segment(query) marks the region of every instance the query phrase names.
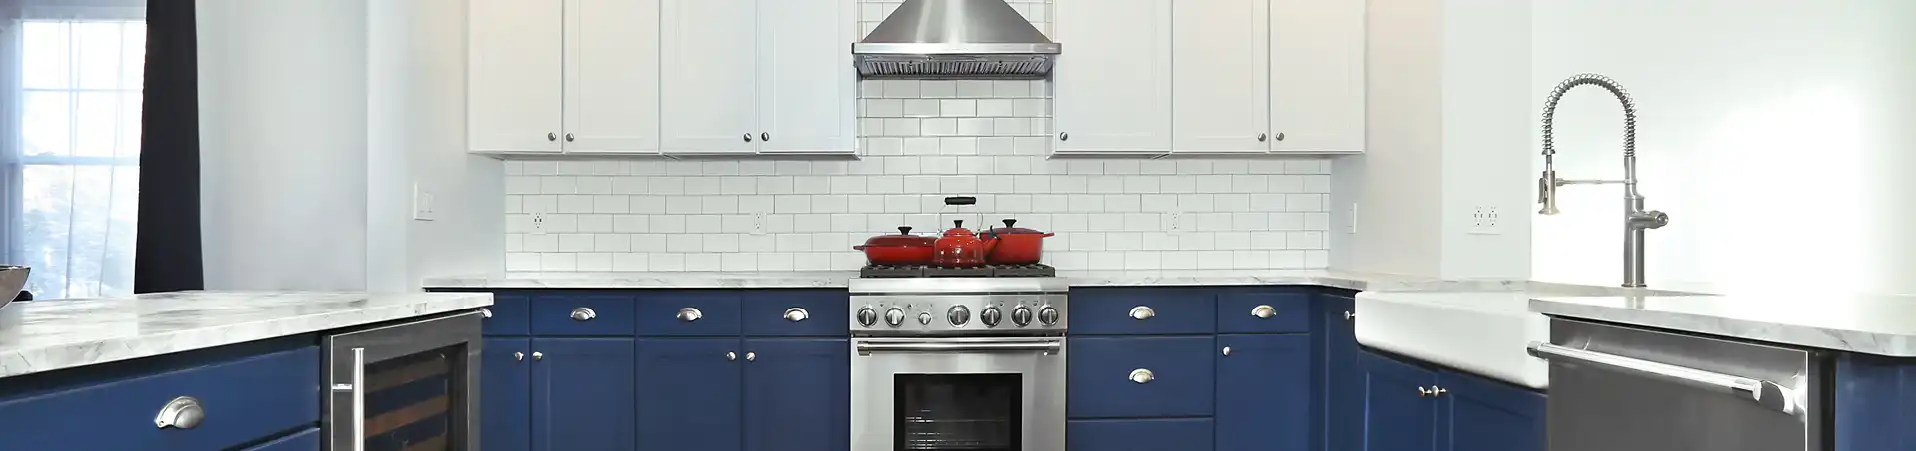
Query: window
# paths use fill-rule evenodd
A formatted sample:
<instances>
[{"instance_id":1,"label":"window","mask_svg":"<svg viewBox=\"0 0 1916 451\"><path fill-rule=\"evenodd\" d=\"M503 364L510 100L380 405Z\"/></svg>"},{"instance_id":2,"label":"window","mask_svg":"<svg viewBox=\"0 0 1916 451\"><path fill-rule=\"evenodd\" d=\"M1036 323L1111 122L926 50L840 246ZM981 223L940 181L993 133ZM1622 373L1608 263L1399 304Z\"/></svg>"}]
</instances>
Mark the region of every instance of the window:
<instances>
[{"instance_id":1,"label":"window","mask_svg":"<svg viewBox=\"0 0 1916 451\"><path fill-rule=\"evenodd\" d=\"M7 243L6 263L32 267L27 289L40 299L126 295L132 291L138 188L142 98L146 30L140 14L130 14L124 9L52 9L41 12L29 7L8 29L8 112L4 171L0 171L6 220L1 226Z\"/></svg>"}]
</instances>

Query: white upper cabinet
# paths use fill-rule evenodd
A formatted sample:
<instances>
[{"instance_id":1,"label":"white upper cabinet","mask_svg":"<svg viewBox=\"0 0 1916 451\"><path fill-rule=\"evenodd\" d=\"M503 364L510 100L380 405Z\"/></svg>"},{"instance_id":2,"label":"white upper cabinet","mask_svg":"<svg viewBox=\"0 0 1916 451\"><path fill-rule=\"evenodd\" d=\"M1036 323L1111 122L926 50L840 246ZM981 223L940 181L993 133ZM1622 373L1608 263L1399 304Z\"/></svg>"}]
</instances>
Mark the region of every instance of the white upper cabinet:
<instances>
[{"instance_id":1,"label":"white upper cabinet","mask_svg":"<svg viewBox=\"0 0 1916 451\"><path fill-rule=\"evenodd\" d=\"M1271 103L1270 0L1205 0L1174 2L1172 47L1176 62L1172 70L1172 131L1174 152L1215 153L1243 152L1264 153L1271 149L1269 132ZM1325 0L1360 4L1349 0Z\"/></svg>"},{"instance_id":2,"label":"white upper cabinet","mask_svg":"<svg viewBox=\"0 0 1916 451\"><path fill-rule=\"evenodd\" d=\"M857 76L852 63L849 45L859 39L854 1L850 0L759 0L757 9L758 117L759 151L765 153L852 153L855 149L856 88ZM680 0L708 2L712 0Z\"/></svg>"},{"instance_id":3,"label":"white upper cabinet","mask_svg":"<svg viewBox=\"0 0 1916 451\"><path fill-rule=\"evenodd\" d=\"M757 120L758 96L757 76L760 56L758 52L758 0L663 0L660 26L662 77L662 147L664 152L698 154L756 153L761 132Z\"/></svg>"},{"instance_id":4,"label":"white upper cabinet","mask_svg":"<svg viewBox=\"0 0 1916 451\"><path fill-rule=\"evenodd\" d=\"M658 23L659 6L658 0L565 0L565 79L564 150L569 153L656 153L659 149L659 45L657 28L642 25Z\"/></svg>"},{"instance_id":5,"label":"white upper cabinet","mask_svg":"<svg viewBox=\"0 0 1916 451\"><path fill-rule=\"evenodd\" d=\"M1172 147L1172 0L1054 0L1054 40L1065 45L1054 69L1055 151L1060 154L1163 154Z\"/></svg>"},{"instance_id":6,"label":"white upper cabinet","mask_svg":"<svg viewBox=\"0 0 1916 451\"><path fill-rule=\"evenodd\" d=\"M1365 2L1342 0L1271 0L1271 41L1273 59L1270 65L1273 111L1270 128L1277 140L1272 143L1272 150L1279 153L1361 153L1365 147L1365 68L1366 12Z\"/></svg>"},{"instance_id":7,"label":"white upper cabinet","mask_svg":"<svg viewBox=\"0 0 1916 451\"><path fill-rule=\"evenodd\" d=\"M562 91L563 18L561 0L472 0L469 5L468 145L471 151L503 153L561 153L563 96Z\"/></svg>"}]
</instances>

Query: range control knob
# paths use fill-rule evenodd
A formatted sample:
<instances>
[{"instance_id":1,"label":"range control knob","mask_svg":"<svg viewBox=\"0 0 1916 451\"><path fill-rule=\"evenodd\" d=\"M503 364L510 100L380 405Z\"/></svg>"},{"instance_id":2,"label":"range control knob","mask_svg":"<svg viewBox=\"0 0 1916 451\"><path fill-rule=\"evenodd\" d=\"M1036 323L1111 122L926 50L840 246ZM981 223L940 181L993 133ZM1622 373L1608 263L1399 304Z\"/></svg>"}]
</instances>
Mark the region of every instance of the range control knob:
<instances>
[{"instance_id":1,"label":"range control knob","mask_svg":"<svg viewBox=\"0 0 1916 451\"><path fill-rule=\"evenodd\" d=\"M920 312L918 316L918 322L922 325L929 325L932 320L933 316L930 312Z\"/></svg>"},{"instance_id":2,"label":"range control knob","mask_svg":"<svg viewBox=\"0 0 1916 451\"><path fill-rule=\"evenodd\" d=\"M885 322L892 327L899 327L904 322L904 312L898 308L891 308L886 311L885 316Z\"/></svg>"},{"instance_id":3,"label":"range control knob","mask_svg":"<svg viewBox=\"0 0 1916 451\"><path fill-rule=\"evenodd\" d=\"M1033 319L1033 312L1028 308L1024 306L1019 306L1012 311L1012 320L1017 326L1022 327L1029 325Z\"/></svg>"},{"instance_id":4,"label":"range control knob","mask_svg":"<svg viewBox=\"0 0 1916 451\"><path fill-rule=\"evenodd\" d=\"M1054 325L1060 320L1060 314L1054 307L1046 306L1039 311L1038 315L1041 322L1046 325Z\"/></svg>"},{"instance_id":5,"label":"range control knob","mask_svg":"<svg viewBox=\"0 0 1916 451\"><path fill-rule=\"evenodd\" d=\"M1002 314L1001 310L995 307L988 307L979 313L981 321L988 327L995 327L1002 321Z\"/></svg>"},{"instance_id":6,"label":"range control knob","mask_svg":"<svg viewBox=\"0 0 1916 451\"><path fill-rule=\"evenodd\" d=\"M865 327L872 327L878 320L877 312L871 307L864 307L859 310L856 317L858 322Z\"/></svg>"},{"instance_id":7,"label":"range control knob","mask_svg":"<svg viewBox=\"0 0 1916 451\"><path fill-rule=\"evenodd\" d=\"M962 326L968 323L970 319L970 310L964 306L960 305L951 307L948 311L948 319L951 324L955 326Z\"/></svg>"}]
</instances>

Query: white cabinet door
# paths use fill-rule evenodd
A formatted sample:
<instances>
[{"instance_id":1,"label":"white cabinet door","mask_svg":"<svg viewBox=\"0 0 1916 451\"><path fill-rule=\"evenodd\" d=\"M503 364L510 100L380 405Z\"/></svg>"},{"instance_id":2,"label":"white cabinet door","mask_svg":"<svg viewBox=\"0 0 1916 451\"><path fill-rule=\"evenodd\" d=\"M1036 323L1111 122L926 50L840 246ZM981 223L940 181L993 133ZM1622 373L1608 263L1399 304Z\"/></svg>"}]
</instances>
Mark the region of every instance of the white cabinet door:
<instances>
[{"instance_id":1,"label":"white cabinet door","mask_svg":"<svg viewBox=\"0 0 1916 451\"><path fill-rule=\"evenodd\" d=\"M472 0L469 5L468 118L468 149L475 152L556 153L563 151L558 136L561 132L562 94L563 6L560 0Z\"/></svg>"},{"instance_id":2,"label":"white cabinet door","mask_svg":"<svg viewBox=\"0 0 1916 451\"><path fill-rule=\"evenodd\" d=\"M1272 48L1271 81L1273 109L1271 131L1281 138L1272 145L1275 152L1321 153L1359 153L1365 148L1365 62L1366 12L1364 2L1341 0L1270 0L1272 5Z\"/></svg>"},{"instance_id":3,"label":"white cabinet door","mask_svg":"<svg viewBox=\"0 0 1916 451\"><path fill-rule=\"evenodd\" d=\"M758 0L758 122L761 141L759 151L766 153L853 153L855 148L856 90L857 75L851 63L850 44L858 39L855 6L853 0Z\"/></svg>"},{"instance_id":4,"label":"white cabinet door","mask_svg":"<svg viewBox=\"0 0 1916 451\"><path fill-rule=\"evenodd\" d=\"M659 0L565 0L565 116L564 147L567 153L656 153L659 148Z\"/></svg>"},{"instance_id":5,"label":"white cabinet door","mask_svg":"<svg viewBox=\"0 0 1916 451\"><path fill-rule=\"evenodd\" d=\"M664 0L661 6L661 111L662 151L669 153L755 153L758 143L756 78L757 60L756 0Z\"/></svg>"},{"instance_id":6,"label":"white cabinet door","mask_svg":"<svg viewBox=\"0 0 1916 451\"><path fill-rule=\"evenodd\" d=\"M1173 149L1177 152L1241 152L1264 153L1270 149L1269 123L1270 97L1270 0L1206 0L1175 2L1173 17L1173 53L1176 59L1172 74L1173 109Z\"/></svg>"},{"instance_id":7,"label":"white cabinet door","mask_svg":"<svg viewBox=\"0 0 1916 451\"><path fill-rule=\"evenodd\" d=\"M1166 153L1171 147L1172 0L1055 0L1055 40L1066 45L1054 69L1055 150L1059 154Z\"/></svg>"}]
</instances>

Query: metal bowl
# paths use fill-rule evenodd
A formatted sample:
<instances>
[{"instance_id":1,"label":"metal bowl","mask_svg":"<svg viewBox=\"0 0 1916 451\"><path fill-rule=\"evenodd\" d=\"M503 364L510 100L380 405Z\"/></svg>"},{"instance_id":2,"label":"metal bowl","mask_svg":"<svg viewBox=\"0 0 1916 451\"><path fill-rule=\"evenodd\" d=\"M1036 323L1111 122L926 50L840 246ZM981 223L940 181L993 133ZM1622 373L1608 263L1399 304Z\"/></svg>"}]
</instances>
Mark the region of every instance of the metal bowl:
<instances>
[{"instance_id":1,"label":"metal bowl","mask_svg":"<svg viewBox=\"0 0 1916 451\"><path fill-rule=\"evenodd\" d=\"M15 299L22 290L28 279L30 268L23 266L14 266L0 265L0 308L4 308L9 303Z\"/></svg>"}]
</instances>

